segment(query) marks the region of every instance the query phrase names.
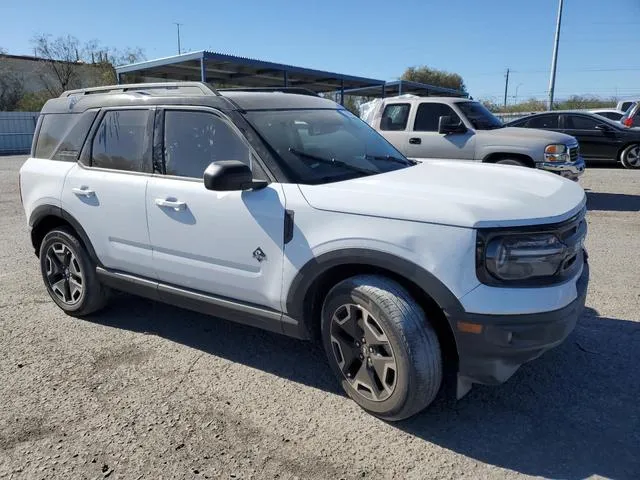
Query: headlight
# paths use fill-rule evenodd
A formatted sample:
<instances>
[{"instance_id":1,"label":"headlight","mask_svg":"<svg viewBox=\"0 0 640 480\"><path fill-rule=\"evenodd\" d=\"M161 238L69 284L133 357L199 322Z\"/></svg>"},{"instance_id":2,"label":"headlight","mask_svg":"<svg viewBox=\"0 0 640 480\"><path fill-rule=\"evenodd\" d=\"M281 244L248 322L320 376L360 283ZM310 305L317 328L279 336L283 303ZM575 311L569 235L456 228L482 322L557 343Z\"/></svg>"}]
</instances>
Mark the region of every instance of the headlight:
<instances>
[{"instance_id":1,"label":"headlight","mask_svg":"<svg viewBox=\"0 0 640 480\"><path fill-rule=\"evenodd\" d=\"M567 145L561 144L551 144L546 147L544 153L545 161L550 162L566 162L570 160L570 158Z\"/></svg>"},{"instance_id":2,"label":"headlight","mask_svg":"<svg viewBox=\"0 0 640 480\"><path fill-rule=\"evenodd\" d=\"M531 278L552 276L558 271L566 256L566 247L555 235L549 234L531 235L497 237L489 242L485 251L485 262L488 272L498 279L507 281L531 279Z\"/></svg>"},{"instance_id":3,"label":"headlight","mask_svg":"<svg viewBox=\"0 0 640 480\"><path fill-rule=\"evenodd\" d=\"M560 283L576 274L583 263L583 246L587 229L584 210L570 220L558 224L544 225L537 227L515 227L503 229L479 229L477 234L476 251L476 272L479 280L486 285L505 286L536 286Z\"/></svg>"}]
</instances>

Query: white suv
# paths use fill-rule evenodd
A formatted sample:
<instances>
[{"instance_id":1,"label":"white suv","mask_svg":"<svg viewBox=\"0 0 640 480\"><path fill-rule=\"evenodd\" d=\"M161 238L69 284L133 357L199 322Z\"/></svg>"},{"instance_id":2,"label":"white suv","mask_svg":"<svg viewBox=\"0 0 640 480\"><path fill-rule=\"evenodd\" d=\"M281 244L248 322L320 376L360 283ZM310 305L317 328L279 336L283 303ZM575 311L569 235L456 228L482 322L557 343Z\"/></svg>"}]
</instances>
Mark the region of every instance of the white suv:
<instances>
[{"instance_id":1,"label":"white suv","mask_svg":"<svg viewBox=\"0 0 640 480\"><path fill-rule=\"evenodd\" d=\"M388 420L400 420L419 412L431 402L441 386L444 362L457 373L458 397L466 394L472 383L497 384L509 378L519 366L562 342L574 327L584 305L588 271L583 245L585 234L585 194L579 185L549 173L497 165L479 165L441 161L411 162L361 120L333 102L313 95L258 91L216 91L199 82L116 86L68 92L46 103L38 122L31 156L20 170L21 195L47 291L59 307L72 316L86 316L104 307L113 288L292 336L323 342L331 366L346 392L367 411Z\"/></svg>"}]
</instances>

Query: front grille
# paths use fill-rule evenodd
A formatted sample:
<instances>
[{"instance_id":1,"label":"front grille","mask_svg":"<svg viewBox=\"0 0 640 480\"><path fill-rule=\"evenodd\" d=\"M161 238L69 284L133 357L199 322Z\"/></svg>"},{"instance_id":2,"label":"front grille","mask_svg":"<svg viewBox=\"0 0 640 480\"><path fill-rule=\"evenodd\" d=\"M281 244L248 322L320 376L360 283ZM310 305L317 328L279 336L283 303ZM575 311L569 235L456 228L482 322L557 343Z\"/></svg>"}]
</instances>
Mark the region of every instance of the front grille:
<instances>
[{"instance_id":1,"label":"front grille","mask_svg":"<svg viewBox=\"0 0 640 480\"><path fill-rule=\"evenodd\" d=\"M569 152L570 160L571 162L575 162L577 159L579 155L579 146L572 146L574 147L569 147Z\"/></svg>"}]
</instances>

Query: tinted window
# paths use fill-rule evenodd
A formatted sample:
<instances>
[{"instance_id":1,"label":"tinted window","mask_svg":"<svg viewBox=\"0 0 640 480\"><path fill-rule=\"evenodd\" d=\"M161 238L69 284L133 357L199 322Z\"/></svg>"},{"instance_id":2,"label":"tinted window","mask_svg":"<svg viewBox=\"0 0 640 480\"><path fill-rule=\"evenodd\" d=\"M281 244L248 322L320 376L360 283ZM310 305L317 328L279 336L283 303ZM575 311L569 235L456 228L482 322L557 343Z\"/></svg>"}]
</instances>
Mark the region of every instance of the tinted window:
<instances>
[{"instance_id":1,"label":"tinted window","mask_svg":"<svg viewBox=\"0 0 640 480\"><path fill-rule=\"evenodd\" d=\"M440 116L451 116L453 122L461 121L452 108L445 104L437 103L421 103L418 107L414 124L414 131L438 131L439 120Z\"/></svg>"},{"instance_id":2,"label":"tinted window","mask_svg":"<svg viewBox=\"0 0 640 480\"><path fill-rule=\"evenodd\" d=\"M586 117L582 116L570 115L565 115L565 128L569 129L573 129L590 130L594 129L599 123L593 119Z\"/></svg>"},{"instance_id":3,"label":"tinted window","mask_svg":"<svg viewBox=\"0 0 640 480\"><path fill-rule=\"evenodd\" d=\"M611 119L615 121L619 121L622 117L624 113L610 112L599 112L596 114L610 119Z\"/></svg>"},{"instance_id":4,"label":"tinted window","mask_svg":"<svg viewBox=\"0 0 640 480\"><path fill-rule=\"evenodd\" d=\"M92 142L92 166L96 167L130 171L151 172L150 152L151 142L149 124L150 112L146 110L119 110L106 112Z\"/></svg>"},{"instance_id":5,"label":"tinted window","mask_svg":"<svg viewBox=\"0 0 640 480\"><path fill-rule=\"evenodd\" d=\"M540 115L542 116L537 116L528 120L526 124L528 128L553 129L559 128L558 121L558 115Z\"/></svg>"},{"instance_id":6,"label":"tinted window","mask_svg":"<svg viewBox=\"0 0 640 480\"><path fill-rule=\"evenodd\" d=\"M405 130L410 109L410 104L392 104L386 106L383 112L380 126L381 130Z\"/></svg>"},{"instance_id":7,"label":"tinted window","mask_svg":"<svg viewBox=\"0 0 640 480\"><path fill-rule=\"evenodd\" d=\"M39 133L36 145L35 156L37 158L50 159L64 161L77 161L79 154L92 122L97 114L97 112L87 112L83 114L48 114L43 116Z\"/></svg>"},{"instance_id":8,"label":"tinted window","mask_svg":"<svg viewBox=\"0 0 640 480\"><path fill-rule=\"evenodd\" d=\"M622 111L625 112L631 107L634 102L623 102L621 108Z\"/></svg>"},{"instance_id":9,"label":"tinted window","mask_svg":"<svg viewBox=\"0 0 640 480\"><path fill-rule=\"evenodd\" d=\"M165 115L165 166L167 175L171 175L196 178L202 178L205 169L212 162L222 160L239 160L250 166L250 151L248 146L243 140L227 123L212 113L193 111L178 111L166 110Z\"/></svg>"},{"instance_id":10,"label":"tinted window","mask_svg":"<svg viewBox=\"0 0 640 480\"><path fill-rule=\"evenodd\" d=\"M501 120L496 117L481 103L472 101L464 101L455 103L457 106L467 118L468 120L476 130L488 130L500 128L504 126Z\"/></svg>"}]
</instances>

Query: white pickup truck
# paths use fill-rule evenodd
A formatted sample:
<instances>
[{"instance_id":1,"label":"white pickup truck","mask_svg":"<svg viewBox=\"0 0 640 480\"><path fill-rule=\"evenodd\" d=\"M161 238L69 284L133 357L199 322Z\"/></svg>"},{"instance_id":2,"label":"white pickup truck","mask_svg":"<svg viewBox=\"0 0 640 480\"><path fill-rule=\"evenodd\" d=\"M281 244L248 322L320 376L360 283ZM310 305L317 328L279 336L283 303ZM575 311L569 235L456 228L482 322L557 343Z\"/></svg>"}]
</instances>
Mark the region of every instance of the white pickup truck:
<instances>
[{"instance_id":1,"label":"white pickup truck","mask_svg":"<svg viewBox=\"0 0 640 480\"><path fill-rule=\"evenodd\" d=\"M531 167L553 172L576 181L584 172L585 164L580 154L577 140L572 136L550 131L507 127L479 102L453 97L419 97L407 95L369 102L361 107L361 117L381 134L407 157L420 160L429 158L454 159Z\"/></svg>"}]
</instances>

